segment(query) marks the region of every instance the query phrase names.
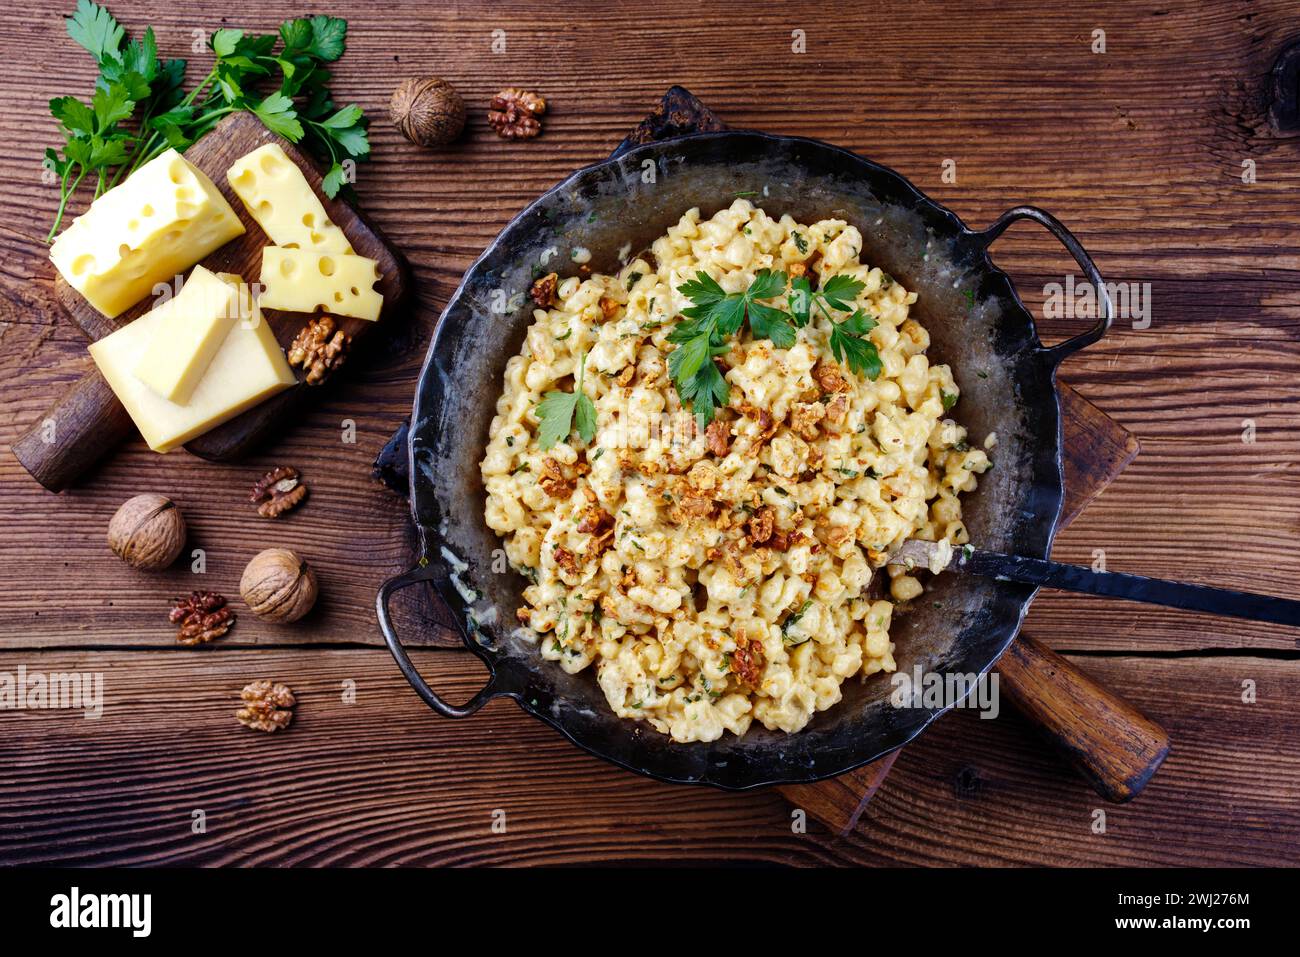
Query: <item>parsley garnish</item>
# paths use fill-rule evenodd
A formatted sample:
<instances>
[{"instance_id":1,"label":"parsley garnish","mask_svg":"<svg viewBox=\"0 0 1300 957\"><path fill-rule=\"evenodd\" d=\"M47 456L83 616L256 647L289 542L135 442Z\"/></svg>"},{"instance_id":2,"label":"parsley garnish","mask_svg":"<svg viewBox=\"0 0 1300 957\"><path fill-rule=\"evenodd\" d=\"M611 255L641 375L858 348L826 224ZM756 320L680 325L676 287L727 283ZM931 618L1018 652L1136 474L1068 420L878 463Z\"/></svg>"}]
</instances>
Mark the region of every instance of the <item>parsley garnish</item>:
<instances>
[{"instance_id":1,"label":"parsley garnish","mask_svg":"<svg viewBox=\"0 0 1300 957\"><path fill-rule=\"evenodd\" d=\"M739 332L747 318L754 337L770 339L779 348L790 348L795 343L795 332L787 313L758 301L773 298L785 293L787 278L785 272L759 271L745 292L726 293L718 283L701 270L695 279L684 282L678 290L694 303L682 312L688 318L671 331L667 339L678 346L668 357L668 368L682 403L693 411L701 428L712 421L715 408L729 401L729 387L712 359L731 350L726 341Z\"/></svg>"},{"instance_id":2,"label":"parsley garnish","mask_svg":"<svg viewBox=\"0 0 1300 957\"><path fill-rule=\"evenodd\" d=\"M941 397L942 407L945 412L950 410L956 403L958 399L957 393L952 393L941 391Z\"/></svg>"},{"instance_id":3,"label":"parsley garnish","mask_svg":"<svg viewBox=\"0 0 1300 957\"><path fill-rule=\"evenodd\" d=\"M876 326L876 320L860 309L854 310L853 303L865 287L865 282L843 274L826 279L819 290L813 291L807 276L797 278L792 285L791 303L794 322L801 327L807 324L814 306L833 324L830 345L836 361L847 364L851 370L874 381L881 373L882 367L876 346L864 337ZM831 310L842 312L854 311L849 318L841 322L835 322Z\"/></svg>"},{"instance_id":4,"label":"parsley garnish","mask_svg":"<svg viewBox=\"0 0 1300 957\"><path fill-rule=\"evenodd\" d=\"M594 439L596 432L596 412L592 400L582 391L586 356L584 352L579 359L579 366L574 391L569 393L557 391L548 392L534 409L540 424L538 435L540 449L544 451L568 437L573 428L575 417L578 432L583 441L589 443Z\"/></svg>"},{"instance_id":5,"label":"parsley garnish","mask_svg":"<svg viewBox=\"0 0 1300 957\"><path fill-rule=\"evenodd\" d=\"M864 337L876 326L876 321L859 308L845 321L833 325L830 341L831 351L838 362L846 363L856 373L875 381L882 372L882 364L875 344Z\"/></svg>"},{"instance_id":6,"label":"parsley garnish","mask_svg":"<svg viewBox=\"0 0 1300 957\"><path fill-rule=\"evenodd\" d=\"M812 604L812 600L806 600L797 611L791 612L780 626L784 642L791 644L801 644L807 641L808 638L797 640L789 636L789 631L807 612Z\"/></svg>"},{"instance_id":7,"label":"parsley garnish","mask_svg":"<svg viewBox=\"0 0 1300 957\"><path fill-rule=\"evenodd\" d=\"M46 149L44 165L60 178L60 203L47 242L57 234L68 202L88 173L94 174L96 197L169 148L182 151L209 132L223 116L243 109L255 113L268 128L294 142L304 142L331 164L321 186L327 196L335 197L348 178L342 161L362 159L371 152L361 107L351 105L336 110L326 86L330 74L323 66L344 54L347 21L325 16L286 20L277 35L257 36L233 29L216 30L209 43L216 58L210 73L188 94L183 94L185 59L160 60L152 27L138 39L126 42L125 31L106 8L88 0L79 0L74 14L65 22L69 36L92 55L100 70L90 106L70 96L50 100L50 109L66 138L62 150ZM264 87L267 77L278 77L278 86L267 91Z\"/></svg>"}]
</instances>

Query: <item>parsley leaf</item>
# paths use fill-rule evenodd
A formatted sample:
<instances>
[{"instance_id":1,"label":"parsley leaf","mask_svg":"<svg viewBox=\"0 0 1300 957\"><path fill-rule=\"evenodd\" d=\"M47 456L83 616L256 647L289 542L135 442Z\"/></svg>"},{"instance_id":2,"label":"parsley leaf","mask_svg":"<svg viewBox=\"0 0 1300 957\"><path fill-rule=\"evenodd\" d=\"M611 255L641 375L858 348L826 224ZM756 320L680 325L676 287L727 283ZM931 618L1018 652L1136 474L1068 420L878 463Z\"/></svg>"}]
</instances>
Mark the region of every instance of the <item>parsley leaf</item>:
<instances>
[{"instance_id":1,"label":"parsley leaf","mask_svg":"<svg viewBox=\"0 0 1300 957\"><path fill-rule=\"evenodd\" d=\"M859 309L849 319L833 325L830 341L831 350L837 361L848 365L851 371L875 381L882 372L882 365L877 348L870 340L863 338L876 324L875 320Z\"/></svg>"},{"instance_id":2,"label":"parsley leaf","mask_svg":"<svg viewBox=\"0 0 1300 957\"><path fill-rule=\"evenodd\" d=\"M683 320L669 333L667 340L679 347L668 355L668 369L682 404L693 412L701 429L712 421L715 408L729 401L729 387L712 359L731 350L726 341L739 332L747 317L754 337L770 339L778 348L790 348L795 344L796 336L791 317L783 311L758 300L775 298L786 291L786 273L764 269L759 271L744 292L726 293L719 283L703 271L679 286L679 291L692 301L692 305L682 310Z\"/></svg>"},{"instance_id":3,"label":"parsley leaf","mask_svg":"<svg viewBox=\"0 0 1300 957\"><path fill-rule=\"evenodd\" d=\"M766 338L771 340L776 347L788 349L792 347L796 340L795 327L791 324L789 315L777 308L757 303L751 303L748 308L751 331L756 338Z\"/></svg>"},{"instance_id":4,"label":"parsley leaf","mask_svg":"<svg viewBox=\"0 0 1300 957\"><path fill-rule=\"evenodd\" d=\"M820 295L830 307L840 311L849 311L852 307L852 302L862 291L865 287L865 282L842 274L831 277L822 284Z\"/></svg>"},{"instance_id":5,"label":"parsley leaf","mask_svg":"<svg viewBox=\"0 0 1300 957\"><path fill-rule=\"evenodd\" d=\"M701 428L707 427L713 420L716 407L725 405L729 400L729 386L715 363L710 360L704 363L692 378L677 381L677 390L683 405L691 409L695 415L697 423ZM728 347L719 347L718 352L723 353L729 351Z\"/></svg>"},{"instance_id":6,"label":"parsley leaf","mask_svg":"<svg viewBox=\"0 0 1300 957\"><path fill-rule=\"evenodd\" d=\"M100 69L90 107L69 96L50 101L50 110L61 126L66 142L61 150L46 150L44 165L60 178L60 202L47 242L57 234L70 199L88 173L94 175L96 197L169 148L183 150L211 131L224 116L243 109L255 113L268 128L295 143L302 142L329 165L321 187L327 196L334 197L352 179L351 164L371 154L366 120L359 106L336 107L326 86L331 76L323 65L338 59L345 50L347 21L323 15L282 22L277 34L258 35L232 28L217 29L209 41L215 60L209 73L188 94L184 92L185 59L159 60L155 31L148 27L139 38L126 43L126 32L107 9L91 0L78 0L75 13L65 22L69 37L93 56ZM278 89L270 86L278 75Z\"/></svg>"},{"instance_id":7,"label":"parsley leaf","mask_svg":"<svg viewBox=\"0 0 1300 957\"><path fill-rule=\"evenodd\" d=\"M583 390L583 384L586 356L584 352L579 359L579 366L574 391L569 393L557 391L548 392L534 409L539 421L538 439L541 450L546 451L557 443L566 440L573 429L575 417L579 435L585 443L594 441L597 425L596 411L592 401Z\"/></svg>"},{"instance_id":8,"label":"parsley leaf","mask_svg":"<svg viewBox=\"0 0 1300 957\"><path fill-rule=\"evenodd\" d=\"M88 0L78 0L76 12L66 23L67 34L102 64L107 58L120 58L120 47L126 33L108 10Z\"/></svg>"},{"instance_id":9,"label":"parsley leaf","mask_svg":"<svg viewBox=\"0 0 1300 957\"><path fill-rule=\"evenodd\" d=\"M97 131L103 131L132 115L135 104L129 97L128 91L120 85L114 84L108 87L96 89L92 98L92 107Z\"/></svg>"},{"instance_id":10,"label":"parsley leaf","mask_svg":"<svg viewBox=\"0 0 1300 957\"><path fill-rule=\"evenodd\" d=\"M279 92L270 94L261 100L253 109L257 116L268 128L292 141L301 139L304 129L295 114L293 100Z\"/></svg>"},{"instance_id":11,"label":"parsley leaf","mask_svg":"<svg viewBox=\"0 0 1300 957\"><path fill-rule=\"evenodd\" d=\"M787 276L784 272L773 272L769 269L762 269L756 275L745 295L747 301L773 298L785 292Z\"/></svg>"},{"instance_id":12,"label":"parsley leaf","mask_svg":"<svg viewBox=\"0 0 1300 957\"><path fill-rule=\"evenodd\" d=\"M690 336L680 343L678 347L669 354L667 362L669 373L673 380L679 382L693 378L711 356L712 352L710 338L707 331Z\"/></svg>"}]
</instances>

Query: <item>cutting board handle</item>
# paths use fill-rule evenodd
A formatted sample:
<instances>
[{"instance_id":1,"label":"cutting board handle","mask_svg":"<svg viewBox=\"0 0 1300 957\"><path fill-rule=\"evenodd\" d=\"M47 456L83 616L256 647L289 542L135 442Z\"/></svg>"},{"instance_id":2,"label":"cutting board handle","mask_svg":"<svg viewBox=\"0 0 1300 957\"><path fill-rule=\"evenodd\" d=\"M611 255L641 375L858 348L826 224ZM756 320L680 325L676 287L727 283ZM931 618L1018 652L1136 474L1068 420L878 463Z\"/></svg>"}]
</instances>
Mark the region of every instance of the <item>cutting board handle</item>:
<instances>
[{"instance_id":1,"label":"cutting board handle","mask_svg":"<svg viewBox=\"0 0 1300 957\"><path fill-rule=\"evenodd\" d=\"M56 492L66 489L97 462L135 432L134 424L107 382L97 370L85 375L25 433L12 444L12 452L25 469L46 489Z\"/></svg>"},{"instance_id":2,"label":"cutting board handle","mask_svg":"<svg viewBox=\"0 0 1300 957\"><path fill-rule=\"evenodd\" d=\"M1022 633L998 662L999 689L1015 707L1033 721L1040 731L1058 746L1104 797L1117 802L1128 801L1139 794L1168 755L1170 746L1167 732L1123 699L1101 686L1076 666L1041 643Z\"/></svg>"}]
</instances>

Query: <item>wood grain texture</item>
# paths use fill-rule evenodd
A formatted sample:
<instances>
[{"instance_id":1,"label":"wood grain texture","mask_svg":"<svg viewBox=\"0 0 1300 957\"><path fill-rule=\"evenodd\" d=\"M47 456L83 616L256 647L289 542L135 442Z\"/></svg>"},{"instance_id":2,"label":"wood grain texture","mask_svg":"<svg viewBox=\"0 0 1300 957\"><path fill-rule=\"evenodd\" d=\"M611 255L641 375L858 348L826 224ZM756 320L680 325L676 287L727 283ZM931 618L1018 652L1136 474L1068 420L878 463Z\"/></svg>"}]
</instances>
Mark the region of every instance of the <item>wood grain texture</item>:
<instances>
[{"instance_id":1,"label":"wood grain texture","mask_svg":"<svg viewBox=\"0 0 1300 957\"><path fill-rule=\"evenodd\" d=\"M737 794L658 783L624 773L577 750L508 701L497 701L464 722L437 718L414 696L383 651L377 650L249 650L160 654L133 652L0 652L0 673L101 672L105 707L97 720L72 711L0 711L6 729L0 743L0 863L314 865L543 864L599 861L691 864L720 858L782 864L1086 864L1289 863L1300 834L1293 801L1300 779L1300 724L1293 706L1300 679L1286 663L1255 658L1166 661L1137 658L1080 660L1101 681L1130 696L1156 684L1167 691L1153 711L1179 744L1142 799L1124 806L1106 805L1017 715L1005 710L993 721L954 711L904 751L854 833L840 839L811 819L801 835L788 804L773 791ZM240 687L262 676L288 682L300 699L290 730L272 735L246 730L233 719ZM458 700L465 700L483 679L470 657L422 650L416 664ZM1242 680L1257 682L1258 702L1242 703ZM206 814L206 833L191 830L196 809ZM506 834L493 833L494 812L505 813ZM1105 834L1094 833L1098 810L1105 811ZM351 681L356 703L342 701Z\"/></svg>"},{"instance_id":2,"label":"wood grain texture","mask_svg":"<svg viewBox=\"0 0 1300 957\"><path fill-rule=\"evenodd\" d=\"M15 458L31 476L47 490L57 492L69 488L136 431L133 420L99 370L91 370L74 383L29 430L13 442L11 449Z\"/></svg>"},{"instance_id":3,"label":"wood grain texture","mask_svg":"<svg viewBox=\"0 0 1300 957\"><path fill-rule=\"evenodd\" d=\"M1122 317L1106 340L1068 361L1062 376L1140 439L1143 454L1059 537L1054 558L1126 571L1292 595L1300 575L1300 409L1300 260L1294 239L1300 140L1275 136L1267 122L1270 65L1297 28L1293 3L1095 3L1086 8L1013 3L847 3L834 14L804 1L745 9L742 43L734 5L602 3L568 15L521 2L395 3L333 7L350 19L349 52L334 68L336 96L372 114L375 161L358 169L361 205L411 261L417 286L411 321L380 332L316 408L287 424L284 440L240 466L211 465L177 454L160 462L136 441L103 464L87 485L57 498L44 493L8 455L0 454L0 648L108 648L59 654L118 670L141 729L114 742L71 715L0 713L0 834L7 858L396 863L653 859L905 863L1270 863L1296 858L1296 636L1287 630L1052 592L1035 601L1026 629L1092 673L1170 730L1175 751L1140 800L1107 812L1107 834L1091 833L1098 797L1017 719L950 714L906 750L849 839L789 834L789 808L777 794L727 795L643 782L583 755L503 701L466 723L437 722L378 649L238 647L371 640L374 588L410 562L404 506L364 478L375 453L405 414L433 322L467 265L517 210L572 169L607 155L673 82L692 88L730 125L826 139L893 167L976 227L1023 201L1049 209L1077 234L1109 281L1150 283L1150 326ZM57 197L40 179L39 154L57 138L47 99L89 93L95 67L67 39L55 8L0 20L0 51L7 73L0 183L0 445L12 444L87 367L83 335L51 310L52 276L42 243ZM184 567L155 578L124 571L101 543L111 512L130 495L155 488L180 502L209 558L204 584L232 593L244 560L270 544L298 547L322 569L324 605L296 630L242 620L220 649L174 657L164 617L170 597L196 581ZM297 663L294 675L335 690L334 656L359 655L389 702L381 721L350 712L316 736L308 710L277 753L214 747L249 661ZM134 29L153 24L165 55L191 57L191 79L207 71L206 56L188 53L193 30L232 26L265 31L302 8L286 0L219 8L192 0L142 0L116 12ZM471 108L466 137L445 151L412 148L382 118L391 90L404 75L441 74L457 86ZM1045 286L1073 267L1046 234L1015 226L992 249L1037 315ZM507 85L534 86L551 103L543 136L531 142L499 142L486 127L486 100ZM242 499L259 472L279 462L298 465L313 488L312 502L278 525L256 519ZM225 830L191 846L187 810L177 823L168 793L220 802ZM165 703L182 690L221 712L210 719ZM501 840L488 827L491 807L513 808L514 833ZM1047 339L1083 331L1085 318L1044 321ZM474 665L452 654L435 660L439 681ZM1260 703L1240 705L1241 680L1258 681ZM52 661L56 651L21 650L8 658ZM1106 29L1107 53L1090 52L1095 28ZM793 29L806 31L807 54L791 52ZM491 52L494 29L506 30L506 52ZM356 423L356 444L342 442L344 419ZM1243 161L1256 163L1256 182L1242 183ZM942 180L944 159L956 162L956 182Z\"/></svg>"},{"instance_id":4,"label":"wood grain texture","mask_svg":"<svg viewBox=\"0 0 1300 957\"><path fill-rule=\"evenodd\" d=\"M1101 795L1117 803L1132 800L1145 788L1168 755L1170 746L1169 734L1127 702L1114 695L1068 661L1028 635L1022 634L998 661L999 688L1009 702L1070 759Z\"/></svg>"}]
</instances>

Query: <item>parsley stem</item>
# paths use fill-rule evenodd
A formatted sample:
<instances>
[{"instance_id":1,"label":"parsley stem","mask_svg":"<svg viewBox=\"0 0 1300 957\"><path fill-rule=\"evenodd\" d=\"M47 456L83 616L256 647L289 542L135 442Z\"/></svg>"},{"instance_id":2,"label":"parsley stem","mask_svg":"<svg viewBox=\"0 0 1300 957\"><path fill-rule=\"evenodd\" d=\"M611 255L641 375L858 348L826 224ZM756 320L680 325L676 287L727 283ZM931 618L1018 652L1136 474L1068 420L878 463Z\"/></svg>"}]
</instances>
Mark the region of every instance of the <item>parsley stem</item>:
<instances>
[{"instance_id":1,"label":"parsley stem","mask_svg":"<svg viewBox=\"0 0 1300 957\"><path fill-rule=\"evenodd\" d=\"M86 172L86 168L80 164L69 163L64 172L61 183L61 196L54 223L46 238L47 243L52 242L58 230L65 212L68 201L71 196L75 192ZM80 171L70 188L67 183L73 165L77 165Z\"/></svg>"}]
</instances>

